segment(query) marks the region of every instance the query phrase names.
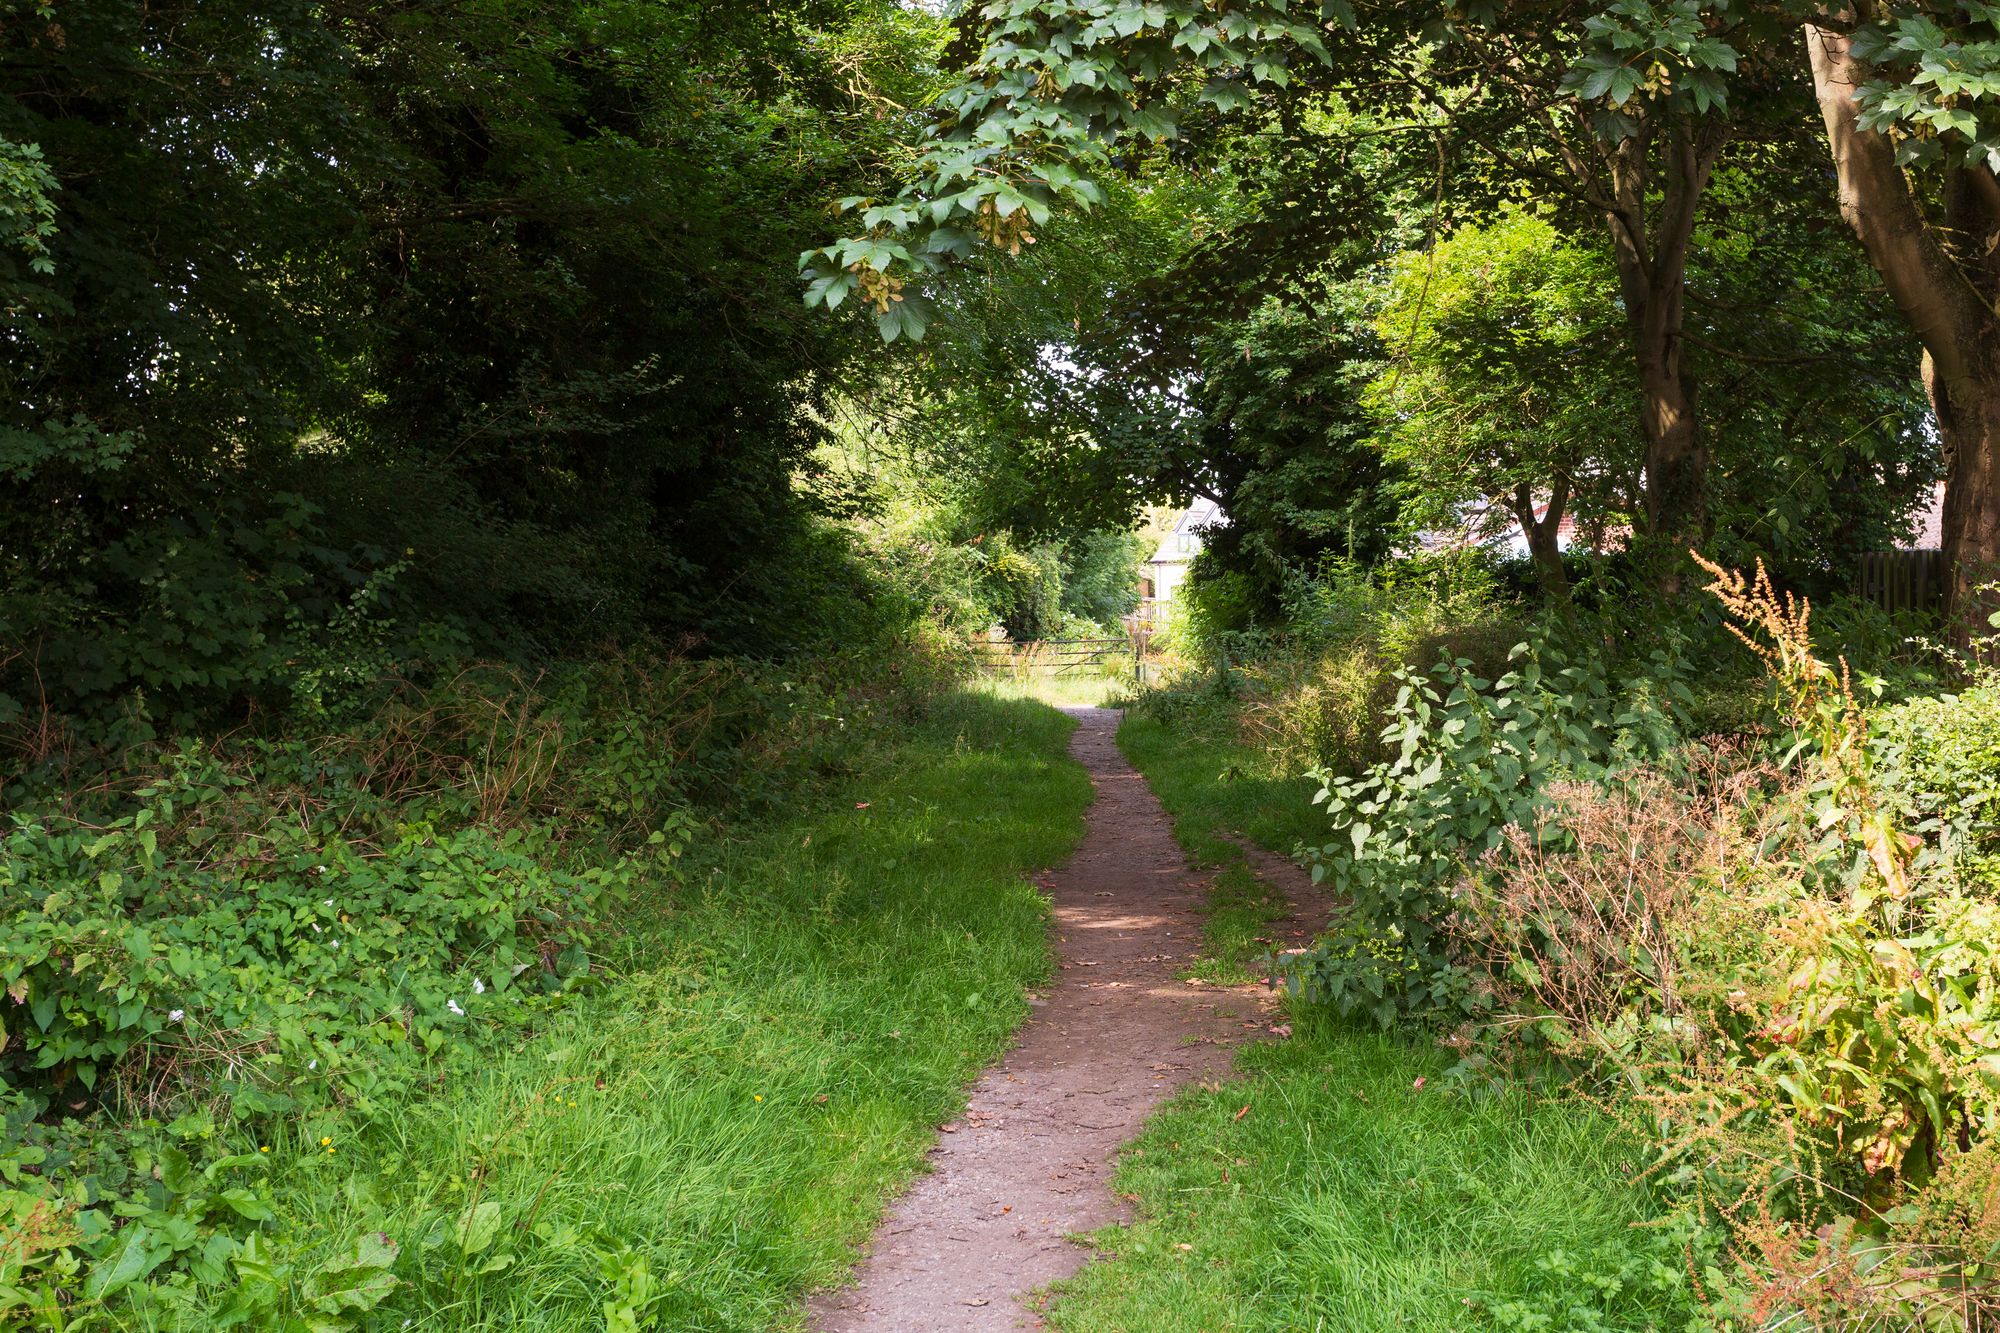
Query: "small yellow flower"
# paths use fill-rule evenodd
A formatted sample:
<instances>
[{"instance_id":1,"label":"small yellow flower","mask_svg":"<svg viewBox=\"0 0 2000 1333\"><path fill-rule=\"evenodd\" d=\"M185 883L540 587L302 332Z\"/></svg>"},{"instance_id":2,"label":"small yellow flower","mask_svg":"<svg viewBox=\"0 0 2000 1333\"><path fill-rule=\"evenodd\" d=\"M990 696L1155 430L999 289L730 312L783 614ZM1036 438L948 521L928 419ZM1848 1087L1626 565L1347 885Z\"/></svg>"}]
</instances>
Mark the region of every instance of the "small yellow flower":
<instances>
[{"instance_id":1,"label":"small yellow flower","mask_svg":"<svg viewBox=\"0 0 2000 1333\"><path fill-rule=\"evenodd\" d=\"M328 1146L326 1150L327 1155L333 1155L336 1151L334 1147Z\"/></svg>"},{"instance_id":2,"label":"small yellow flower","mask_svg":"<svg viewBox=\"0 0 2000 1333\"><path fill-rule=\"evenodd\" d=\"M322 1146L327 1146L331 1145L331 1141L330 1137L324 1137L324 1135L320 1141Z\"/></svg>"},{"instance_id":3,"label":"small yellow flower","mask_svg":"<svg viewBox=\"0 0 2000 1333\"><path fill-rule=\"evenodd\" d=\"M760 1094L753 1094L753 1100L760 1103L765 1098Z\"/></svg>"},{"instance_id":4,"label":"small yellow flower","mask_svg":"<svg viewBox=\"0 0 2000 1333\"><path fill-rule=\"evenodd\" d=\"M260 1153L268 1154L271 1149L267 1146L260 1146Z\"/></svg>"},{"instance_id":5,"label":"small yellow flower","mask_svg":"<svg viewBox=\"0 0 2000 1333\"><path fill-rule=\"evenodd\" d=\"M568 1101L568 1106L572 1108L576 1108L577 1104L576 1100L572 1099Z\"/></svg>"}]
</instances>

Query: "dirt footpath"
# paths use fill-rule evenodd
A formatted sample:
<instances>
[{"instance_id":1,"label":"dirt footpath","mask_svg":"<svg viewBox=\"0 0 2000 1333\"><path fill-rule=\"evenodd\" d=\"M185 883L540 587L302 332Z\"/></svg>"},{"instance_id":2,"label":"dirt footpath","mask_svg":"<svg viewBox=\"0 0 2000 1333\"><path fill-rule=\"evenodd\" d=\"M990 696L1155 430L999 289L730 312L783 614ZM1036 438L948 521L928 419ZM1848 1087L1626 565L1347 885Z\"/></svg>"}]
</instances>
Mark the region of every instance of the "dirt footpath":
<instances>
[{"instance_id":1,"label":"dirt footpath","mask_svg":"<svg viewBox=\"0 0 2000 1333\"><path fill-rule=\"evenodd\" d=\"M1264 1034L1270 1010L1258 991L1196 986L1175 980L1199 944L1206 880L1187 871L1162 806L1115 746L1117 711L1072 708L1080 723L1069 747L1097 785L1085 839L1071 862L1042 881L1053 898L1059 974L1005 1057L974 1086L964 1115L946 1127L927 1174L889 1211L854 1285L824 1295L813 1304L811 1327L821 1333L920 1333L932 1330L1011 1330L1041 1325L1021 1298L1079 1269L1090 1253L1065 1237L1127 1218L1108 1186L1112 1157L1156 1103L1185 1082L1226 1077L1236 1045Z\"/></svg>"}]
</instances>

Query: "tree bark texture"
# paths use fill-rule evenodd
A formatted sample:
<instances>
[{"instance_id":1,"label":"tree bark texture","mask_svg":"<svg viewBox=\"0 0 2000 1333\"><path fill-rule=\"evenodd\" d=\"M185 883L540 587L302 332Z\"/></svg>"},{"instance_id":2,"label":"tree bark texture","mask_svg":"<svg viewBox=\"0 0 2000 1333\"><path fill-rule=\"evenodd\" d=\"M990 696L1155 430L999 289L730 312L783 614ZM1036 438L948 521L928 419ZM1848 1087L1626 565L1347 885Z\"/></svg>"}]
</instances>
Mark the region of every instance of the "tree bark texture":
<instances>
[{"instance_id":1,"label":"tree bark texture","mask_svg":"<svg viewBox=\"0 0 2000 1333\"><path fill-rule=\"evenodd\" d=\"M1641 423L1645 438L1645 502L1648 533L1681 547L1698 543L1706 536L1708 451L1699 427L1694 394L1682 357L1687 263L1700 201L1726 134L1726 126L1669 121L1615 145L1609 152L1612 205L1607 211L1641 391ZM1648 227L1649 153L1653 136L1661 136L1662 186L1656 226Z\"/></svg>"},{"instance_id":2,"label":"tree bark texture","mask_svg":"<svg viewBox=\"0 0 2000 1333\"><path fill-rule=\"evenodd\" d=\"M1553 600L1568 596L1569 583L1560 545L1560 525L1567 506L1571 488L1567 477L1558 477L1554 483L1549 502L1541 518L1536 517L1533 491L1526 482L1518 484L1511 498L1511 504L1524 536L1544 596Z\"/></svg>"},{"instance_id":3,"label":"tree bark texture","mask_svg":"<svg viewBox=\"0 0 2000 1333\"><path fill-rule=\"evenodd\" d=\"M1852 53L1846 35L1808 25L1805 39L1839 184L1840 209L1925 348L1923 371L1947 460L1942 544L1948 568L1946 616L1954 637L1961 645L1993 631L1988 619L2000 606L1993 584L2000 579L2000 314L2000 181L1984 166L1949 167L1938 202L1941 217L1928 217L1888 138L1860 127L1855 93L1871 73Z\"/></svg>"}]
</instances>

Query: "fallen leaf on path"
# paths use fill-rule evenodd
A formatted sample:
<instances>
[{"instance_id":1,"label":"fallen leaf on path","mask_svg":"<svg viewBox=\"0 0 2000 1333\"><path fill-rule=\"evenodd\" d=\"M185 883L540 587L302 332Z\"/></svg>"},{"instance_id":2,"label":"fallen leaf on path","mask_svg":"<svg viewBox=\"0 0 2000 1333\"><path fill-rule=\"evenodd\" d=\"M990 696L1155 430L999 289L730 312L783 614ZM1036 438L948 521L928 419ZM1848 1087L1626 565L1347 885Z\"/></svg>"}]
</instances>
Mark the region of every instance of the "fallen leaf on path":
<instances>
[{"instance_id":1,"label":"fallen leaf on path","mask_svg":"<svg viewBox=\"0 0 2000 1333\"><path fill-rule=\"evenodd\" d=\"M989 1304L989 1298L976 1298L965 1301L964 1304L971 1307L982 1307Z\"/></svg>"},{"instance_id":2,"label":"fallen leaf on path","mask_svg":"<svg viewBox=\"0 0 2000 1333\"><path fill-rule=\"evenodd\" d=\"M1424 1087L1427 1081L1426 1077L1418 1077L1412 1084L1413 1091L1421 1091Z\"/></svg>"},{"instance_id":3,"label":"fallen leaf on path","mask_svg":"<svg viewBox=\"0 0 2000 1333\"><path fill-rule=\"evenodd\" d=\"M949 1122L938 1126L940 1133L953 1134L958 1133L963 1128L958 1122Z\"/></svg>"},{"instance_id":4,"label":"fallen leaf on path","mask_svg":"<svg viewBox=\"0 0 2000 1333\"><path fill-rule=\"evenodd\" d=\"M856 809L865 809L870 808L870 802L857 802L855 806Z\"/></svg>"},{"instance_id":5,"label":"fallen leaf on path","mask_svg":"<svg viewBox=\"0 0 2000 1333\"><path fill-rule=\"evenodd\" d=\"M1251 1108L1250 1104L1246 1104L1237 1112L1233 1118L1234 1121L1239 1121L1245 1117L1249 1112Z\"/></svg>"},{"instance_id":6,"label":"fallen leaf on path","mask_svg":"<svg viewBox=\"0 0 2000 1333\"><path fill-rule=\"evenodd\" d=\"M1278 1024L1270 1027L1269 1030L1274 1036L1281 1038L1289 1038L1292 1034L1292 1027L1288 1024Z\"/></svg>"}]
</instances>

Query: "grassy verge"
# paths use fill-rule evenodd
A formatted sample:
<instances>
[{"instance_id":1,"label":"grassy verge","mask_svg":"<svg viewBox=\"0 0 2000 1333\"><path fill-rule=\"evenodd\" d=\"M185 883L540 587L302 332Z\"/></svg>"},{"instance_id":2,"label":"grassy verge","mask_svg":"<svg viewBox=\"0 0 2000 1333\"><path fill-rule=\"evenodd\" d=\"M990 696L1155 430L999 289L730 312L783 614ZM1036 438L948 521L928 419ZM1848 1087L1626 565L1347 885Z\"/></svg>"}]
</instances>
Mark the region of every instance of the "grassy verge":
<instances>
[{"instance_id":1,"label":"grassy verge","mask_svg":"<svg viewBox=\"0 0 2000 1333\"><path fill-rule=\"evenodd\" d=\"M1026 676L994 675L983 678L977 685L981 691L1000 698L1037 700L1055 707L1117 707L1129 697L1133 687L1129 674L1115 670L1108 672L1075 672L1059 675L1044 673Z\"/></svg>"},{"instance_id":2,"label":"grassy verge","mask_svg":"<svg viewBox=\"0 0 2000 1333\"><path fill-rule=\"evenodd\" d=\"M1680 1330L1698 1314L1679 1235L1634 1225L1651 1220L1647 1196L1625 1182L1632 1160L1600 1113L1586 1106L1442 1079L1447 1055L1407 1038L1364 1031L1309 1013L1295 1015L1292 1039L1247 1049L1234 1083L1187 1092L1170 1102L1122 1157L1116 1187L1138 1200L1140 1222L1098 1236L1106 1258L1055 1290L1049 1325L1067 1333L1296 1329L1346 1333L1398 1330ZM1239 748L1215 734L1180 735L1153 720L1133 717L1120 739L1174 816L1184 844L1201 854L1223 857L1231 831L1273 847L1303 831L1311 810L1291 783L1258 775Z\"/></svg>"},{"instance_id":3,"label":"grassy verge","mask_svg":"<svg viewBox=\"0 0 2000 1333\"><path fill-rule=\"evenodd\" d=\"M1284 855L1302 841L1324 835L1324 821L1307 801L1311 788L1301 777L1275 772L1263 756L1212 725L1186 735L1153 717L1129 713L1117 734L1122 751L1144 774L1172 816L1176 839L1194 864L1215 870L1204 930L1203 954L1186 975L1214 984L1240 984L1252 978L1252 962L1268 951L1271 923L1287 914L1285 900L1255 876L1237 838Z\"/></svg>"},{"instance_id":4,"label":"grassy verge","mask_svg":"<svg viewBox=\"0 0 2000 1333\"><path fill-rule=\"evenodd\" d=\"M1027 1012L1023 989L1045 975L1045 903L1024 873L1062 859L1080 835L1089 782L1062 754L1070 724L1042 705L964 693L942 701L918 730L871 757L819 813L744 831L706 852L656 918L633 923L633 966L476 1071L419 1102L384 1108L326 1153L312 1127L273 1148L265 1189L277 1214L334 1252L375 1231L401 1246L400 1289L382 1309L387 1326L414 1330L749 1329L795 1325L800 1294L838 1277L890 1191L916 1170L936 1124Z\"/></svg>"}]
</instances>

